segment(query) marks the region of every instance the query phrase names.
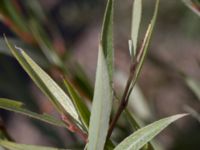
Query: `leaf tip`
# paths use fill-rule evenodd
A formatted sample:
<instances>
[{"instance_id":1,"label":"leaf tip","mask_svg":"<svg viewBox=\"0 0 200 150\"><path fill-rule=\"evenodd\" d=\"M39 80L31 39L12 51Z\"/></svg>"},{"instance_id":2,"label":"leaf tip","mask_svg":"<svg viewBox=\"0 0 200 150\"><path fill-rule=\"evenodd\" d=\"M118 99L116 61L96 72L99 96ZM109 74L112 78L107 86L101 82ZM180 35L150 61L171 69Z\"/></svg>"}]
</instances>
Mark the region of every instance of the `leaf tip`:
<instances>
[{"instance_id":1,"label":"leaf tip","mask_svg":"<svg viewBox=\"0 0 200 150\"><path fill-rule=\"evenodd\" d=\"M17 51L20 52L21 55L23 52L22 48L19 47L15 45L16 46L14 46Z\"/></svg>"},{"instance_id":2,"label":"leaf tip","mask_svg":"<svg viewBox=\"0 0 200 150\"><path fill-rule=\"evenodd\" d=\"M189 115L189 113L182 113L184 114L179 114L174 116L173 119L176 120L177 120L181 118L185 117Z\"/></svg>"},{"instance_id":3,"label":"leaf tip","mask_svg":"<svg viewBox=\"0 0 200 150\"><path fill-rule=\"evenodd\" d=\"M8 46L9 44L9 43L5 33L3 33L3 36L5 41Z\"/></svg>"}]
</instances>

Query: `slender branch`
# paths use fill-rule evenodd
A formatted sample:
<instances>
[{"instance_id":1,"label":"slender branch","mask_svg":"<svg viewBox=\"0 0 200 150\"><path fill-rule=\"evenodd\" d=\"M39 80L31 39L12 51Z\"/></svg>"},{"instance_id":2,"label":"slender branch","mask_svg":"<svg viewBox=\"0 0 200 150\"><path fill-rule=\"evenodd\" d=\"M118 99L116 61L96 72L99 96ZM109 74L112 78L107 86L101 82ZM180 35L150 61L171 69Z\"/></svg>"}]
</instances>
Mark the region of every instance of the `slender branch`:
<instances>
[{"instance_id":1,"label":"slender branch","mask_svg":"<svg viewBox=\"0 0 200 150\"><path fill-rule=\"evenodd\" d=\"M131 66L130 71L130 75L127 81L123 96L122 97L121 101L116 114L114 117L114 119L112 120L108 131L107 138L111 138L110 137L113 131L114 127L118 120L121 114L124 110L126 107L128 103L129 95L130 95L129 93L131 84L134 77L134 73L136 69L137 63L133 63Z\"/></svg>"},{"instance_id":2,"label":"slender branch","mask_svg":"<svg viewBox=\"0 0 200 150\"><path fill-rule=\"evenodd\" d=\"M121 114L124 110L126 107L128 103L129 97L134 86L136 82L136 80L133 81L133 80L135 76L135 72L137 71L137 67L139 63L139 62L141 59L144 52L144 49L146 38L145 38L142 43L141 47L138 50L134 61L133 62L133 63L130 68L130 74L128 79L126 85L123 96L122 97L121 101L116 114L114 117L114 118L111 123L108 131L107 138L111 138L110 137L113 131L114 127L118 120Z\"/></svg>"},{"instance_id":3,"label":"slender branch","mask_svg":"<svg viewBox=\"0 0 200 150\"><path fill-rule=\"evenodd\" d=\"M133 59L133 64L131 65L129 79L127 81L125 90L118 109L116 114L110 125L110 129L109 127L107 138L109 138L111 135L115 125L117 122L121 114L126 107L128 103L129 97L136 82L138 77L138 74L141 68L140 60L141 61L143 61L143 60L145 56L145 48L146 44L148 41L148 36L151 30L152 25L150 24L148 28L142 43L140 48L138 50L136 54L136 56L134 60ZM142 64L143 62L141 62Z\"/></svg>"}]
</instances>

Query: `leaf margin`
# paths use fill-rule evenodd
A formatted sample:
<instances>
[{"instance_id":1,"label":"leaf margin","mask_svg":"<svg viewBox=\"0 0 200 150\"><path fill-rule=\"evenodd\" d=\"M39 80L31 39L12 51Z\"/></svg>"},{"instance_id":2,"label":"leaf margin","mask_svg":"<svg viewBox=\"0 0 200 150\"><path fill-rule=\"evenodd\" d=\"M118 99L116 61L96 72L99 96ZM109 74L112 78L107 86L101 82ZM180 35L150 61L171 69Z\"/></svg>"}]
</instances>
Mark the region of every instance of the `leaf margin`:
<instances>
[{"instance_id":1,"label":"leaf margin","mask_svg":"<svg viewBox=\"0 0 200 150\"><path fill-rule=\"evenodd\" d=\"M138 150L143 147L146 143L152 140L152 138L153 138L169 125L173 122L183 117L189 115L187 114L179 114L177 115L172 116L162 119L161 119L142 128L138 130L126 138L118 145L117 146L114 150L122 150L120 149L126 150L130 150L128 149L134 150ZM152 127L156 126L157 124L158 128L155 128L154 134L153 131L154 130L149 131L153 133L152 135L146 135L147 139L148 140L144 140L144 138L145 136L141 133L145 131L148 132ZM139 137L139 136L143 136L140 140ZM132 145L126 145L130 143ZM134 144L136 145L133 145Z\"/></svg>"}]
</instances>

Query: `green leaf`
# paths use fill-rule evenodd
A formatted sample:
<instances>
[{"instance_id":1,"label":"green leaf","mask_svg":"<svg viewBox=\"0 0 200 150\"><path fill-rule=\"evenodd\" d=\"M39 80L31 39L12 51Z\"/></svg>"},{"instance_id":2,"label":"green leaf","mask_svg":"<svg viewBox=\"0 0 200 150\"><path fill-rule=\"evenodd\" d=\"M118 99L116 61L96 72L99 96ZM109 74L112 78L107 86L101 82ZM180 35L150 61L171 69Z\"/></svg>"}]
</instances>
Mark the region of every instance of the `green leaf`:
<instances>
[{"instance_id":1,"label":"green leaf","mask_svg":"<svg viewBox=\"0 0 200 150\"><path fill-rule=\"evenodd\" d=\"M102 31L101 39L102 47L107 64L108 68L109 75L111 83L112 83L113 69L114 54L113 45L113 6L114 0L108 0L105 13L104 16L103 26Z\"/></svg>"},{"instance_id":2,"label":"green leaf","mask_svg":"<svg viewBox=\"0 0 200 150\"><path fill-rule=\"evenodd\" d=\"M146 32L142 45L137 55L136 62L138 63L137 66L136 71L134 75L134 79L132 81L131 85L129 89L129 93L131 93L133 88L135 85L141 71L142 67L144 63L144 60L147 54L148 50L148 49L152 35L152 34L155 24L158 12L159 4L160 1L158 0L156 0L155 8L152 20L151 21Z\"/></svg>"},{"instance_id":3,"label":"green leaf","mask_svg":"<svg viewBox=\"0 0 200 150\"><path fill-rule=\"evenodd\" d=\"M62 127L63 127L67 126L61 121L55 118L54 117L47 114L39 114L31 111L24 108L23 109L24 104L18 101L10 100L11 99L0 98L0 108L3 109L11 111L22 114L27 116L38 120L43 121L50 124Z\"/></svg>"},{"instance_id":4,"label":"green leaf","mask_svg":"<svg viewBox=\"0 0 200 150\"><path fill-rule=\"evenodd\" d=\"M89 128L89 137L88 150L94 150L98 149L99 150L103 150L105 142L106 142L106 138L109 125L109 122L112 104L112 98L111 89L109 81L109 76L105 58L103 52L101 45L100 45L98 57L97 69L96 76L95 88L93 101L91 114Z\"/></svg>"},{"instance_id":5,"label":"green leaf","mask_svg":"<svg viewBox=\"0 0 200 150\"><path fill-rule=\"evenodd\" d=\"M159 0L156 0L156 3L154 12L153 17L149 26L145 35L144 41L142 46L141 53L141 57L140 55L138 59L139 63L138 68L137 67L136 79L137 79L141 70L142 66L144 62L144 60L146 56L147 52L150 42L152 35L152 34L155 24L158 12L159 4Z\"/></svg>"},{"instance_id":6,"label":"green leaf","mask_svg":"<svg viewBox=\"0 0 200 150\"><path fill-rule=\"evenodd\" d=\"M89 137L88 150L92 150L96 149L103 150L106 140L107 133L109 125L110 116L112 105L112 93L113 71L113 18L113 6L114 0L108 0L104 17L102 32L100 45L99 48L97 67L95 87L93 101L91 114L89 128Z\"/></svg>"},{"instance_id":7,"label":"green leaf","mask_svg":"<svg viewBox=\"0 0 200 150\"><path fill-rule=\"evenodd\" d=\"M53 148L49 147L37 146L33 145L19 144L12 142L0 140L0 145L4 147L5 148L9 149L10 150L63 150L65 149Z\"/></svg>"},{"instance_id":8,"label":"green leaf","mask_svg":"<svg viewBox=\"0 0 200 150\"><path fill-rule=\"evenodd\" d=\"M88 132L89 124L90 112L88 108L83 101L83 100L77 92L73 87L69 81L65 79L64 82L65 85L70 95L71 99L72 99L75 106L84 125Z\"/></svg>"},{"instance_id":9,"label":"green leaf","mask_svg":"<svg viewBox=\"0 0 200 150\"><path fill-rule=\"evenodd\" d=\"M14 38L9 38L9 41L12 43L14 43L20 47L22 47L26 49L26 51L28 54L29 55L37 62L38 62L40 66L45 67L47 67L45 68L49 67L49 63L47 63L47 59L40 53L35 49L28 45L24 42L21 40ZM11 52L8 49L7 45L5 44L5 40L2 38L0 38L0 53L11 56L13 56Z\"/></svg>"},{"instance_id":10,"label":"green leaf","mask_svg":"<svg viewBox=\"0 0 200 150\"><path fill-rule=\"evenodd\" d=\"M133 129L135 131L139 130L142 126L141 120L137 120L139 119L137 118L127 109L125 111L125 116ZM151 149L149 150L154 150L154 148L152 144L152 143L149 142L145 144L142 148L142 150L146 150Z\"/></svg>"},{"instance_id":11,"label":"green leaf","mask_svg":"<svg viewBox=\"0 0 200 150\"><path fill-rule=\"evenodd\" d=\"M142 12L142 0L134 0L133 4L132 19L131 34L131 44L133 45L131 49L131 56L135 56L137 48L137 44L139 31L140 27Z\"/></svg>"},{"instance_id":12,"label":"green leaf","mask_svg":"<svg viewBox=\"0 0 200 150\"><path fill-rule=\"evenodd\" d=\"M115 149L116 150L138 150L143 147L146 143L150 141L158 134L170 124L180 118L184 117L187 114L178 114L180 115L176 115L166 118L162 119L151 124L145 127L138 130L134 133L122 141Z\"/></svg>"},{"instance_id":13,"label":"green leaf","mask_svg":"<svg viewBox=\"0 0 200 150\"><path fill-rule=\"evenodd\" d=\"M5 39L7 44L9 48L15 57L24 69L29 75L36 84L43 92L46 96L48 96L51 101L54 105L57 110L62 114L69 114L74 120L80 124L81 124L78 114L71 100L66 94L47 73L40 68L25 52L21 49L17 47L14 48L8 41L5 37Z\"/></svg>"}]
</instances>

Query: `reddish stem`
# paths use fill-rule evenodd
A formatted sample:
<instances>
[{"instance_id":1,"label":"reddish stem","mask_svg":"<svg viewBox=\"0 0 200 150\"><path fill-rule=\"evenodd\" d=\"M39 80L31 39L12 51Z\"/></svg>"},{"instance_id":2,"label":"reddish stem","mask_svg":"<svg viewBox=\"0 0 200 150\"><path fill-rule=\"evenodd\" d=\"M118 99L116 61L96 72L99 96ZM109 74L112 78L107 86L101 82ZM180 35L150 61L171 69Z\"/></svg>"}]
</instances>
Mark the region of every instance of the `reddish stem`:
<instances>
[{"instance_id":1,"label":"reddish stem","mask_svg":"<svg viewBox=\"0 0 200 150\"><path fill-rule=\"evenodd\" d=\"M87 138L88 138L87 134L82 131L79 127L70 121L69 117L68 117L65 115L61 115L61 118L65 124L66 124L68 129L72 132L74 132L78 134L82 139L86 144L87 142Z\"/></svg>"},{"instance_id":2,"label":"reddish stem","mask_svg":"<svg viewBox=\"0 0 200 150\"><path fill-rule=\"evenodd\" d=\"M127 81L123 96L122 97L119 107L115 116L111 123L108 131L107 138L111 138L110 137L113 131L114 127L118 120L121 114L124 110L126 107L128 103L129 96L130 94L129 95L130 88L132 81L132 80L134 77L134 73L136 69L137 63L138 62L134 63L131 66L130 71L130 75Z\"/></svg>"}]
</instances>

